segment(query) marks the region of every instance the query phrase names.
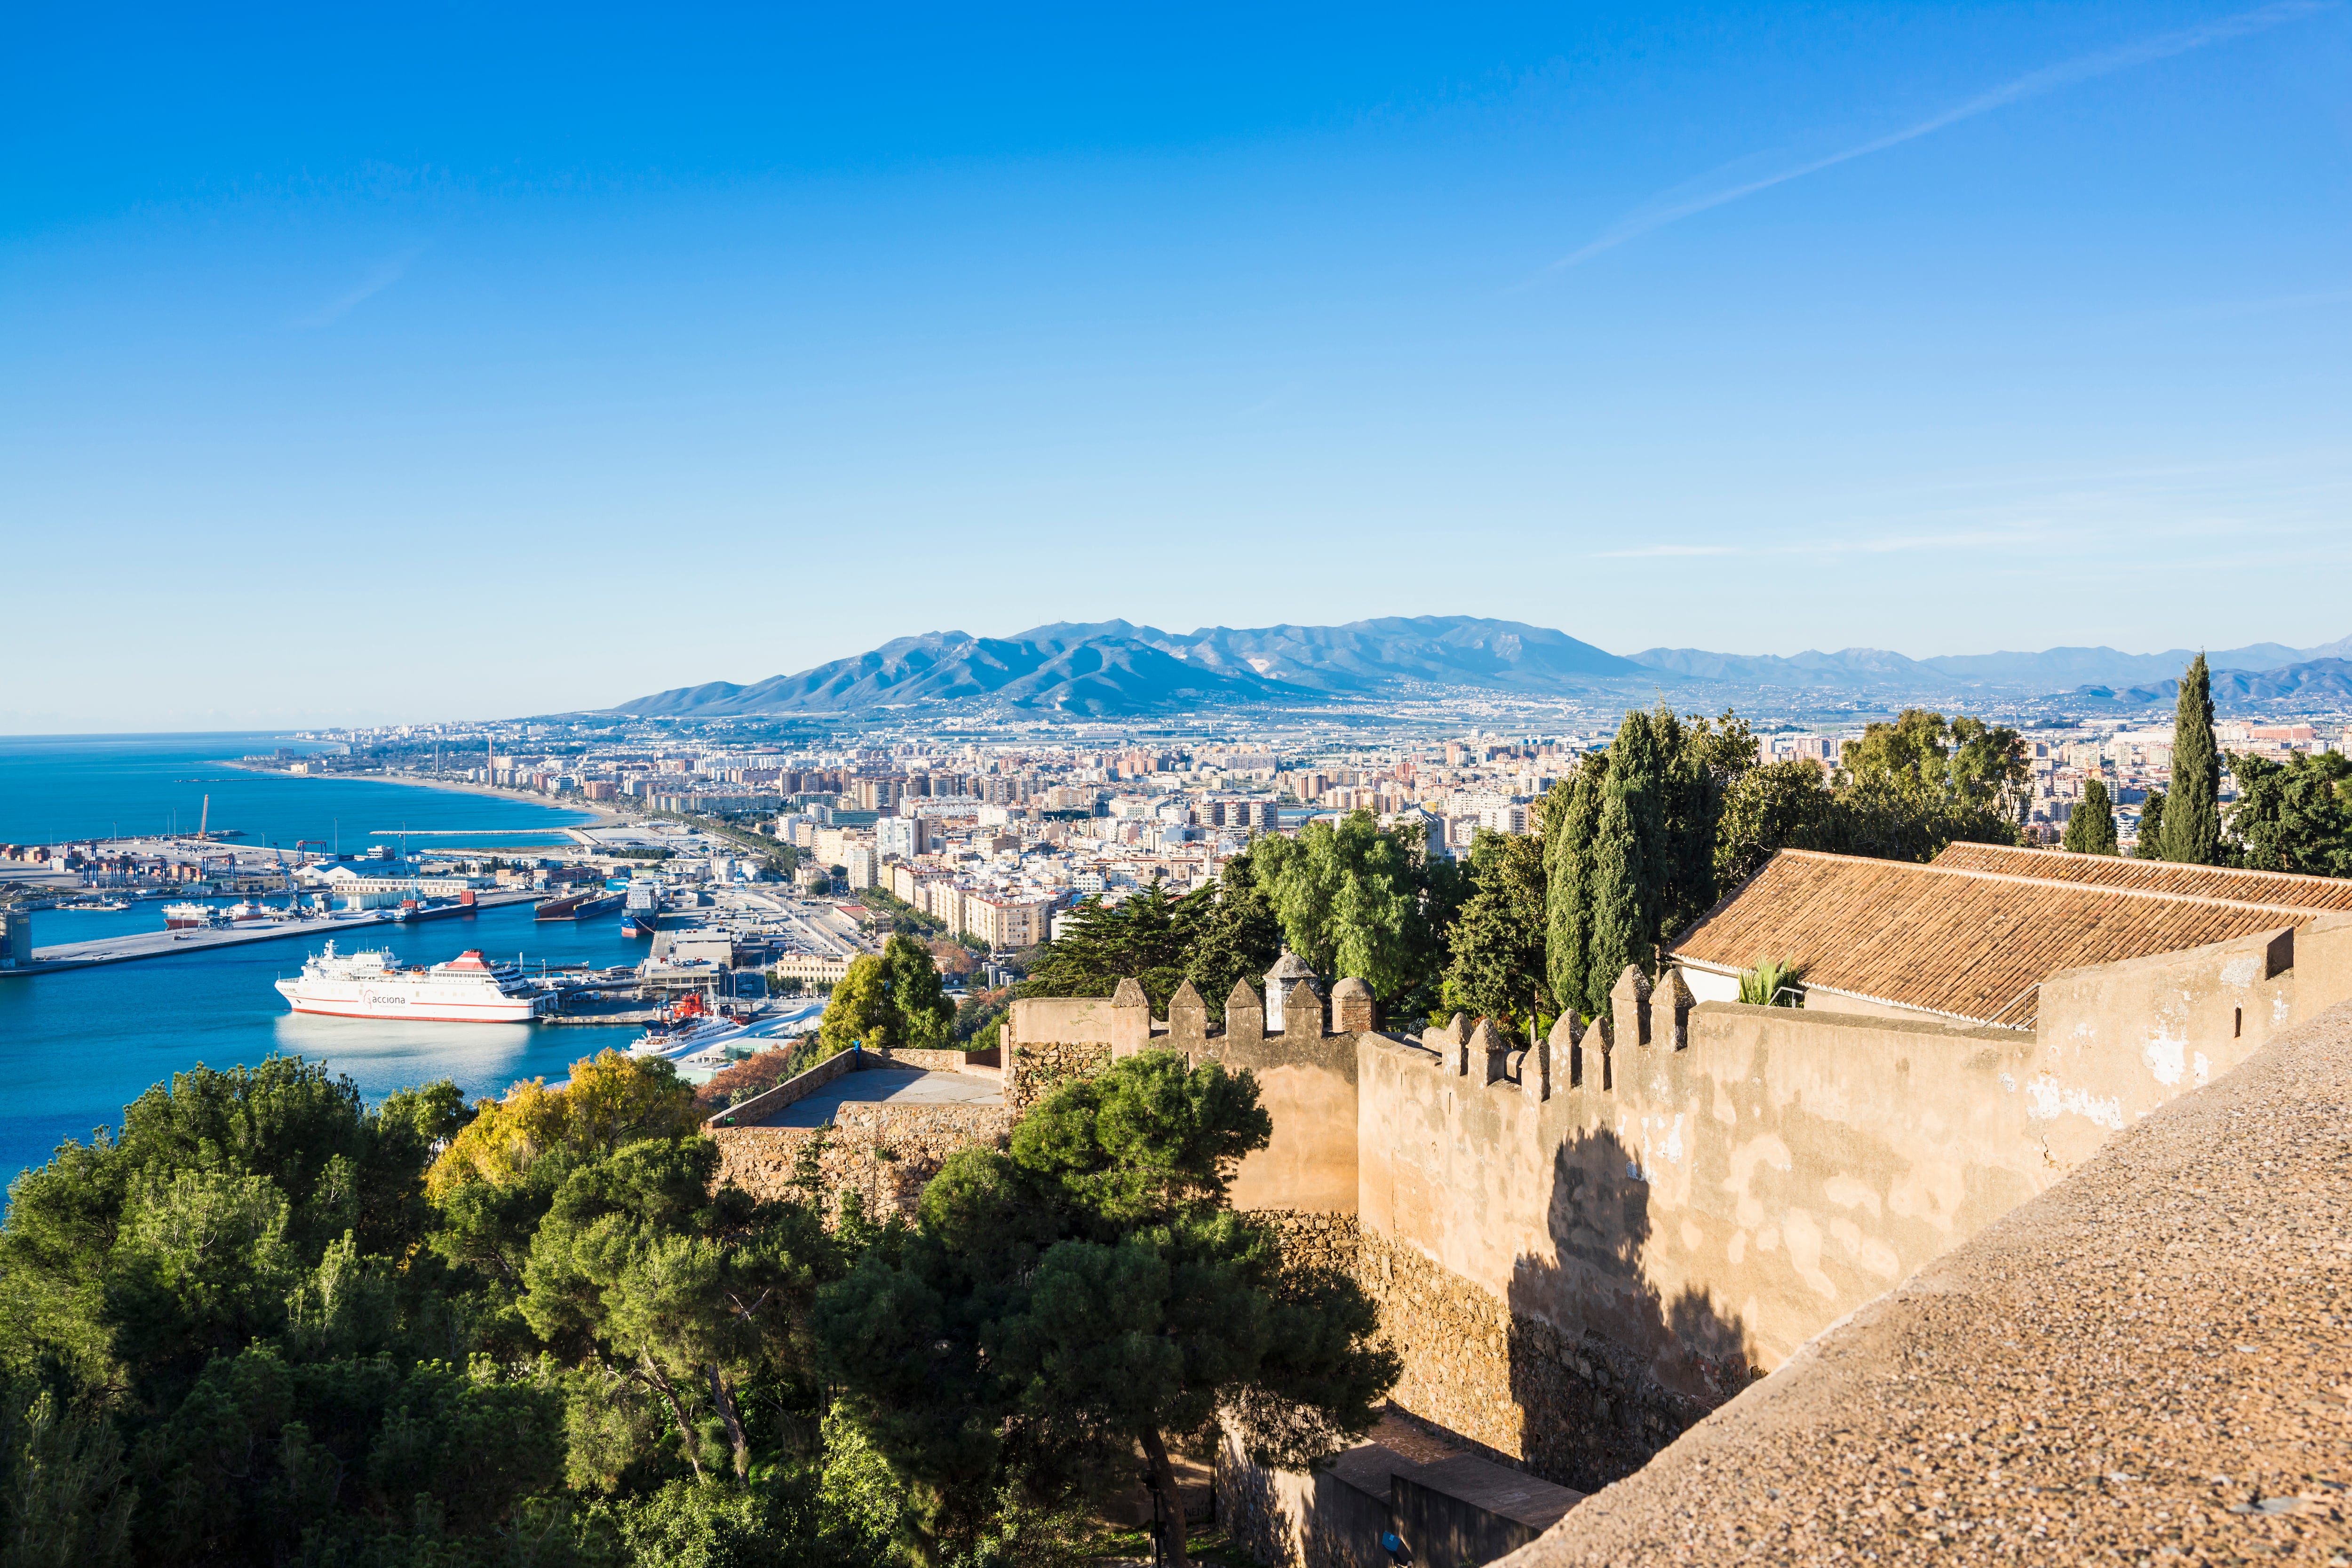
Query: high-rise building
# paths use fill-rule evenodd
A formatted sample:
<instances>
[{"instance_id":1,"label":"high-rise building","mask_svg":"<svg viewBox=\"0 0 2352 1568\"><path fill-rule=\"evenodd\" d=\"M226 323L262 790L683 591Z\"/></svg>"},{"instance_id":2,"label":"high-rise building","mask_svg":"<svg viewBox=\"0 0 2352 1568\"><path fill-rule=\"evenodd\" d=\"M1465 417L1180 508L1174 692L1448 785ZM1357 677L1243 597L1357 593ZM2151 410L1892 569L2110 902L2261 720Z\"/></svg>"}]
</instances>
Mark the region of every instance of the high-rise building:
<instances>
[{"instance_id":1,"label":"high-rise building","mask_svg":"<svg viewBox=\"0 0 2352 1568\"><path fill-rule=\"evenodd\" d=\"M877 850L885 857L895 856L908 860L928 852L931 846L930 828L928 819L919 816L883 816L876 822Z\"/></svg>"}]
</instances>

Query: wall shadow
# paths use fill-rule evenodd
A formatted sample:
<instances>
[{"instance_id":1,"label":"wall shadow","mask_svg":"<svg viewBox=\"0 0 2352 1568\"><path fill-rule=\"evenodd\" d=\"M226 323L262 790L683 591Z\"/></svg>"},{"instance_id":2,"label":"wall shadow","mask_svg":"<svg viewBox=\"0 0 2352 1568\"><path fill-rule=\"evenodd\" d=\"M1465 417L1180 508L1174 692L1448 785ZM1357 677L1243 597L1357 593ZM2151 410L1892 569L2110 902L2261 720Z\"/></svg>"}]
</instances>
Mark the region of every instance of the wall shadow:
<instances>
[{"instance_id":1,"label":"wall shadow","mask_svg":"<svg viewBox=\"0 0 2352 1568\"><path fill-rule=\"evenodd\" d=\"M1651 1238L1650 1190L1633 1151L1611 1131L1603 1130L1573 1136L1555 1152L1547 1226L1559 1258L1523 1255L1516 1261L1510 1291L1509 1380L1522 1419L1521 1454L1532 1472L1587 1493L1622 1479L1752 1381L1752 1346L1745 1324L1702 1292L1685 1289L1668 1299L1645 1277L1641 1259Z\"/></svg>"}]
</instances>

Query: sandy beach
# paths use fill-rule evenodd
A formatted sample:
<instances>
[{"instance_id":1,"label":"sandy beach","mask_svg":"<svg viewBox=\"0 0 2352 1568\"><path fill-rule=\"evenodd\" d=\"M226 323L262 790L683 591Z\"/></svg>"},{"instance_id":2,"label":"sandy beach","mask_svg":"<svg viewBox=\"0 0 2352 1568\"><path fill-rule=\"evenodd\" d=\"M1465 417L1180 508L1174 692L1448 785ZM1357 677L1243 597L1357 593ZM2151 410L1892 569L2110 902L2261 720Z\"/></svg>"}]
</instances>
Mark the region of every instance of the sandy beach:
<instances>
[{"instance_id":1,"label":"sandy beach","mask_svg":"<svg viewBox=\"0 0 2352 1568\"><path fill-rule=\"evenodd\" d=\"M386 773L361 775L371 781L466 794L540 805L553 810L576 812L595 816L598 826L611 826L633 824L639 820L605 804L551 797L539 794L465 781L429 778L402 773ZM286 770L255 765L239 760L217 759L205 765L215 765L258 773L282 774ZM593 846L594 841L584 835L578 825L551 826L544 831L567 833L578 844ZM319 775L329 779L343 775Z\"/></svg>"}]
</instances>

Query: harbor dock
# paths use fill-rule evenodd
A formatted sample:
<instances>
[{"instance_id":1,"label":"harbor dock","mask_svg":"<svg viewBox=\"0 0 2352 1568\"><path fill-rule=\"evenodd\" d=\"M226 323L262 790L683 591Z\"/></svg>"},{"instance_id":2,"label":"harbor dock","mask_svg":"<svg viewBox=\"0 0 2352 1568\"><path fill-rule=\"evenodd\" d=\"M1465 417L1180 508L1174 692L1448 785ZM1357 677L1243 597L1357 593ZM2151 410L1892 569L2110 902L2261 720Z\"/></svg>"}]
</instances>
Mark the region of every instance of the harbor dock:
<instances>
[{"instance_id":1,"label":"harbor dock","mask_svg":"<svg viewBox=\"0 0 2352 1568\"><path fill-rule=\"evenodd\" d=\"M173 956L268 941L299 938L320 939L365 935L391 923L310 918L254 926L152 931L114 936L37 949L29 964L0 969L0 979L61 973L105 964ZM474 907L486 910L534 902L548 896L540 890L484 891Z\"/></svg>"}]
</instances>

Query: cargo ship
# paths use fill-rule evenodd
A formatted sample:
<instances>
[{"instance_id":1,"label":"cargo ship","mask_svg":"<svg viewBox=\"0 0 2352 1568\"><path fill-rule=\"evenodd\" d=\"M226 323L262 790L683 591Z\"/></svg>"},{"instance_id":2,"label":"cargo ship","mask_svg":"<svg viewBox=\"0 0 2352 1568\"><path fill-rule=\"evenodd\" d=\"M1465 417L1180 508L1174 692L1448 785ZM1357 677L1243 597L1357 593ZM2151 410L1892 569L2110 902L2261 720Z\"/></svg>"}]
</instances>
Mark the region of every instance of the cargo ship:
<instances>
[{"instance_id":1,"label":"cargo ship","mask_svg":"<svg viewBox=\"0 0 2352 1568\"><path fill-rule=\"evenodd\" d=\"M299 977L274 983L297 1013L338 1016L439 1022L526 1023L552 1008L555 994L530 985L516 964L489 963L479 950L467 950L456 959L427 967L403 967L389 951L376 950L338 954L331 941L306 962Z\"/></svg>"},{"instance_id":2,"label":"cargo ship","mask_svg":"<svg viewBox=\"0 0 2352 1568\"><path fill-rule=\"evenodd\" d=\"M594 889L590 891L544 900L536 907L533 918L538 921L575 920L609 912L622 905L623 896Z\"/></svg>"},{"instance_id":3,"label":"cargo ship","mask_svg":"<svg viewBox=\"0 0 2352 1568\"><path fill-rule=\"evenodd\" d=\"M621 931L625 938L650 938L657 928L661 910L659 892L650 885L629 889L625 896L625 905L621 923Z\"/></svg>"},{"instance_id":4,"label":"cargo ship","mask_svg":"<svg viewBox=\"0 0 2352 1568\"><path fill-rule=\"evenodd\" d=\"M174 931L217 928L230 923L225 911L217 907L194 902L183 902L165 905L163 910L166 930Z\"/></svg>"},{"instance_id":5,"label":"cargo ship","mask_svg":"<svg viewBox=\"0 0 2352 1568\"><path fill-rule=\"evenodd\" d=\"M395 921L404 923L474 913L477 908L476 894L470 889L459 892L454 900L404 899L392 915Z\"/></svg>"}]
</instances>

